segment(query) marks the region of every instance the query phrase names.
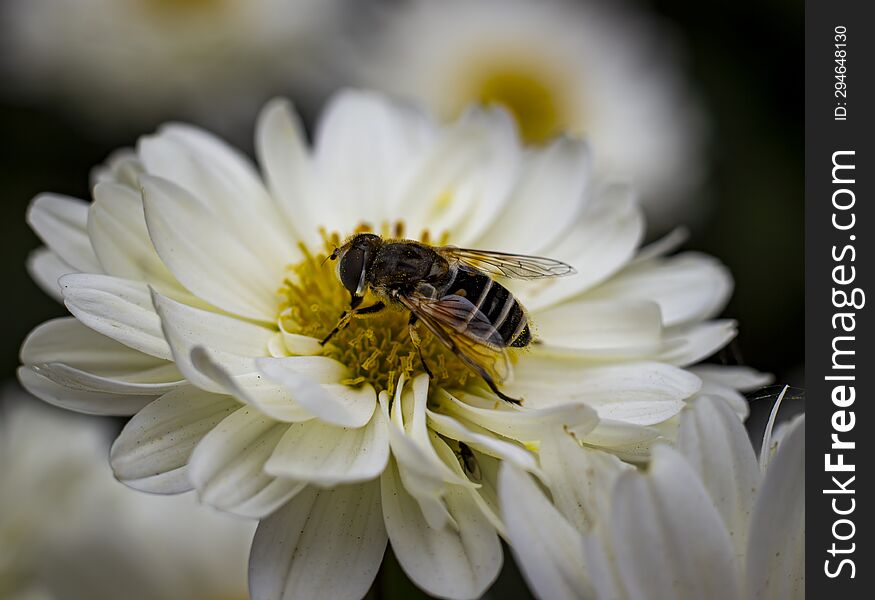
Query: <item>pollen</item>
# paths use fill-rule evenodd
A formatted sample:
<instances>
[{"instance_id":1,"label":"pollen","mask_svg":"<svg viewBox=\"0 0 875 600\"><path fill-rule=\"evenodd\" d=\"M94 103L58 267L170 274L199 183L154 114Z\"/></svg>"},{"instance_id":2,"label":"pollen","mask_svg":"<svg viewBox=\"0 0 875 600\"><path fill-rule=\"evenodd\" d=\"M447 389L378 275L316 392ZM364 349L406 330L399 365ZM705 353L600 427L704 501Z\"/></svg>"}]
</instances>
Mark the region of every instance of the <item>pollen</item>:
<instances>
[{"instance_id":1,"label":"pollen","mask_svg":"<svg viewBox=\"0 0 875 600\"><path fill-rule=\"evenodd\" d=\"M356 316L322 348L322 355L335 359L349 368L349 377L341 383L352 386L369 383L379 392L385 390L391 395L402 372L409 378L426 371L423 361L427 364L434 383L449 388L463 387L475 377L474 373L421 324L416 327L421 337L421 357L410 337L408 329L409 312L400 307L390 305L378 313ZM322 232L323 248L316 254L302 244L303 260L287 267L286 275L280 290L279 321L284 331L322 340L332 331L350 305L350 296L335 274L336 263L326 259L342 242L340 235ZM385 233L396 234L404 231L401 224L380 227ZM363 300L362 307L375 303L378 299L370 295Z\"/></svg>"}]
</instances>

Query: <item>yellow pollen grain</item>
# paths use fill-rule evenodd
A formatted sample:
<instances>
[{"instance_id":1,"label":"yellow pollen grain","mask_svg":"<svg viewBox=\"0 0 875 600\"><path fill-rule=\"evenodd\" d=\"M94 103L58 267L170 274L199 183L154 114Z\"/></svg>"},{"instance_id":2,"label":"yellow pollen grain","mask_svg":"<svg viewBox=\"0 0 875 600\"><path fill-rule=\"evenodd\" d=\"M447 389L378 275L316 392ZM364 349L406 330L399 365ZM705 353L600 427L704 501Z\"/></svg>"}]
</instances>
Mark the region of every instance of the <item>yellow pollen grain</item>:
<instances>
[{"instance_id":1,"label":"yellow pollen grain","mask_svg":"<svg viewBox=\"0 0 875 600\"><path fill-rule=\"evenodd\" d=\"M419 355L410 338L408 331L409 311L396 307L390 306L377 314L354 317L346 328L337 333L324 348L322 354L340 362L348 367L350 375L340 383L353 386L369 383L379 392L385 390L391 396L400 373L412 377L424 371ZM322 231L324 248L316 254L302 245L303 259L298 263L287 267L287 274L280 289L279 318L286 332L323 339L337 323L342 313L349 308L350 296L336 276L336 261L324 260L342 243L339 236ZM448 388L463 387L471 375L469 369L422 326L418 330L422 338L422 354L432 372L434 383ZM369 294L362 304L363 308L378 300Z\"/></svg>"}]
</instances>

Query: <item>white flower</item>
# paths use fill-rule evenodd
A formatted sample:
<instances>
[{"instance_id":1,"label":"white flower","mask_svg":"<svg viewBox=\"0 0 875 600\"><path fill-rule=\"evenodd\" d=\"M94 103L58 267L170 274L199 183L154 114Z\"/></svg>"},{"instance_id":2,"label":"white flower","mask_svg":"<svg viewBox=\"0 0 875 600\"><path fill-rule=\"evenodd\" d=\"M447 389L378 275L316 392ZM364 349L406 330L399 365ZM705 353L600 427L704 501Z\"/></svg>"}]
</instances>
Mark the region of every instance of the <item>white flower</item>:
<instances>
[{"instance_id":1,"label":"white flower","mask_svg":"<svg viewBox=\"0 0 875 600\"><path fill-rule=\"evenodd\" d=\"M88 598L92 600L116 600L123 597L139 600L226 600L246 597L246 558L255 523L230 518L198 505L191 495L168 498L136 493L115 481L105 460L111 439L109 426L97 420L66 414L41 404L19 391L6 388L0 407L0 462L3 466L3 484L0 488L0 597L11 600L30 598Z\"/></svg>"},{"instance_id":2,"label":"white flower","mask_svg":"<svg viewBox=\"0 0 875 600\"><path fill-rule=\"evenodd\" d=\"M533 451L555 427L565 427L586 442L631 460L645 459L654 441L673 436L675 415L702 388L727 397L743 415L747 406L734 387L757 383L756 374L710 367L695 372L685 368L720 349L735 333L734 322L709 320L720 311L731 289L730 276L716 260L692 252L665 259L672 238L638 252L644 222L628 191L597 186L589 180L587 146L565 138L539 150L522 149L510 119L503 111L474 111L448 127L366 92L337 95L319 124L311 151L287 102L269 103L259 122L256 144L264 177L241 155L204 131L176 124L140 140L136 150L122 152L96 173L93 204L54 195L39 196L30 208L29 222L46 243L29 264L36 279L62 300L75 317L49 321L33 331L23 346L20 379L33 393L56 405L86 412L134 416L114 444L111 459L116 476L132 487L161 494L197 489L202 501L239 515L263 518L252 549L251 592L254 598L359 597L369 588L389 538L403 568L417 584L436 596L467 598L479 596L499 572L504 526L498 514L495 484L501 460L537 472ZM474 247L545 255L575 265L578 275L515 289L533 322L538 342L513 354L515 379L504 391L526 400L522 408L501 401L434 339L422 346L435 377L425 375L406 331L407 314L391 309L352 323L323 348L319 343L350 302L326 257L343 237L366 225L383 232Z\"/></svg>"},{"instance_id":3,"label":"white flower","mask_svg":"<svg viewBox=\"0 0 875 600\"><path fill-rule=\"evenodd\" d=\"M305 86L314 62L310 56L316 44L330 34L337 2L326 0L8 0L1 9L5 73L15 87L43 100L75 107L97 125L136 127L136 123L152 125L156 119L187 117L232 131L244 124L248 127L259 106L277 89L288 90Z\"/></svg>"},{"instance_id":4,"label":"white flower","mask_svg":"<svg viewBox=\"0 0 875 600\"><path fill-rule=\"evenodd\" d=\"M776 453L762 452L759 464L744 428L723 400L703 396L683 411L677 449L664 445L655 448L647 472L639 473L606 454L582 448L567 435L559 435L549 453L542 451L543 467L552 474L551 485L555 506L550 503L530 477L514 466L503 466L499 479L500 500L510 540L522 570L536 594L542 599L571 598L674 600L804 598L804 415L788 425ZM763 448L772 448L769 426ZM564 470L550 469L560 462Z\"/></svg>"},{"instance_id":5,"label":"white flower","mask_svg":"<svg viewBox=\"0 0 875 600\"><path fill-rule=\"evenodd\" d=\"M687 220L702 213L704 199L695 195L703 175L704 117L677 68L678 51L657 22L649 22L645 15L607 3L589 2L507 0L413 0L397 10L381 12L375 24L360 28L358 44L336 59L347 72L346 76L359 84L417 99L443 118L455 118L472 102L498 103L508 108L515 117L527 142L542 143L563 132L586 136L597 150L596 167L605 176L630 182L639 191L651 225L663 230L675 226L681 214Z\"/></svg>"}]
</instances>

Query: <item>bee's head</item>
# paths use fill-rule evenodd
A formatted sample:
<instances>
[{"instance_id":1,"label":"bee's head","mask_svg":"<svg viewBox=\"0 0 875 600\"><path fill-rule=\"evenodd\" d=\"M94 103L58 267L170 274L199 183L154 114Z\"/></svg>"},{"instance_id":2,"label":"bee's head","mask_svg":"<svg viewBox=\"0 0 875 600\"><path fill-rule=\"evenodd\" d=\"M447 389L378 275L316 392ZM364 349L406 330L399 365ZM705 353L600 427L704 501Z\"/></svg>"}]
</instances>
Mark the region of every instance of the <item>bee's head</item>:
<instances>
[{"instance_id":1,"label":"bee's head","mask_svg":"<svg viewBox=\"0 0 875 600\"><path fill-rule=\"evenodd\" d=\"M374 260L378 247L382 244L382 240L378 235L367 233L359 233L350 238L342 247L335 250L328 258L338 261L337 274L344 287L354 296L362 296L364 292L366 272Z\"/></svg>"}]
</instances>

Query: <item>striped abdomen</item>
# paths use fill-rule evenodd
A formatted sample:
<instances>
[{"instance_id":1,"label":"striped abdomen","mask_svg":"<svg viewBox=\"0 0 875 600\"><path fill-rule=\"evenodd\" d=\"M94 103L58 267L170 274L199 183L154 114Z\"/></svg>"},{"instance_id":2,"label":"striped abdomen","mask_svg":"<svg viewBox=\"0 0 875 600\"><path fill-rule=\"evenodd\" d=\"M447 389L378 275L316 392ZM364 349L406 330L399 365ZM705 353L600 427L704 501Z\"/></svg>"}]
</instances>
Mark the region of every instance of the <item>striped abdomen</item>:
<instances>
[{"instance_id":1,"label":"striped abdomen","mask_svg":"<svg viewBox=\"0 0 875 600\"><path fill-rule=\"evenodd\" d=\"M532 340L525 312L519 303L507 289L487 275L460 268L446 293L462 295L479 309L501 336L505 346L524 347Z\"/></svg>"}]
</instances>

